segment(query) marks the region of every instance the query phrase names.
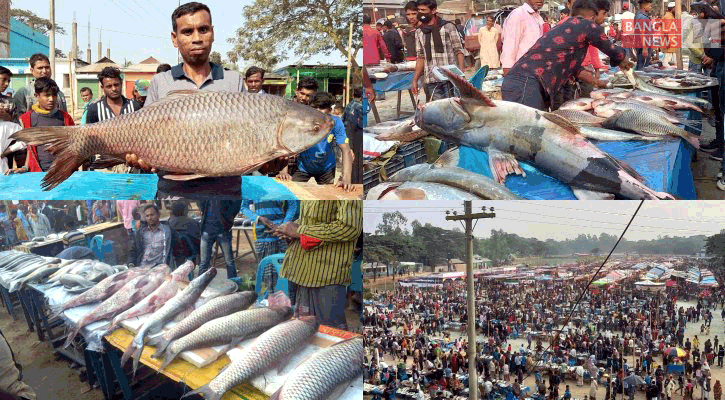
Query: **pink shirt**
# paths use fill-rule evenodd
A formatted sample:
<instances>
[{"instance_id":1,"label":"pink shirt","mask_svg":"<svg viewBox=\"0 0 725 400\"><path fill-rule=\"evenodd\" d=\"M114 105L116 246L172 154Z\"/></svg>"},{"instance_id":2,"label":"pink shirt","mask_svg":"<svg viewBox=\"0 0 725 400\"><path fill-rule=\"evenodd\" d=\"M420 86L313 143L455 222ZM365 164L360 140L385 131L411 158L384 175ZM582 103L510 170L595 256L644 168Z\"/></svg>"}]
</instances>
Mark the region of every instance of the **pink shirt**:
<instances>
[{"instance_id":1,"label":"pink shirt","mask_svg":"<svg viewBox=\"0 0 725 400\"><path fill-rule=\"evenodd\" d=\"M503 32L503 49L501 55L501 63L503 68L511 68L516 62L520 58L530 49L543 34L543 28L544 22L542 17L527 3L524 4L512 11L504 23Z\"/></svg>"},{"instance_id":2,"label":"pink shirt","mask_svg":"<svg viewBox=\"0 0 725 400\"><path fill-rule=\"evenodd\" d=\"M589 45L586 55L582 63L582 67L587 67L585 66L592 65L596 69L600 70L605 69L605 66L600 59L598 50L596 47Z\"/></svg>"},{"instance_id":3,"label":"pink shirt","mask_svg":"<svg viewBox=\"0 0 725 400\"><path fill-rule=\"evenodd\" d=\"M134 209L140 205L140 201L136 200L117 200L116 203L118 213L122 217L125 229L132 229L133 216L132 213Z\"/></svg>"}]
</instances>

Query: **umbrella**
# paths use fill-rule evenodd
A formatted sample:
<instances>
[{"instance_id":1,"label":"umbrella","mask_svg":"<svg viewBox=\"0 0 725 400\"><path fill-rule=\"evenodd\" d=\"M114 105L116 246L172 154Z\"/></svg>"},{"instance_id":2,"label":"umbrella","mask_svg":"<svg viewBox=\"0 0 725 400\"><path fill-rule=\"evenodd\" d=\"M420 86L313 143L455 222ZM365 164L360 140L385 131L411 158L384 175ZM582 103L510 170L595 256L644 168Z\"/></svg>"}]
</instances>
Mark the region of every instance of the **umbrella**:
<instances>
[{"instance_id":1,"label":"umbrella","mask_svg":"<svg viewBox=\"0 0 725 400\"><path fill-rule=\"evenodd\" d=\"M669 280L667 281L666 282L666 286L669 287L677 286L677 284L675 280Z\"/></svg>"},{"instance_id":2,"label":"umbrella","mask_svg":"<svg viewBox=\"0 0 725 400\"><path fill-rule=\"evenodd\" d=\"M705 289L699 295L699 297L709 297L711 296L711 292L709 290Z\"/></svg>"},{"instance_id":3,"label":"umbrella","mask_svg":"<svg viewBox=\"0 0 725 400\"><path fill-rule=\"evenodd\" d=\"M664 354L674 357L678 358L682 358L686 356L687 352L684 350L680 348L676 347L671 347L664 350Z\"/></svg>"},{"instance_id":4,"label":"umbrella","mask_svg":"<svg viewBox=\"0 0 725 400\"><path fill-rule=\"evenodd\" d=\"M629 386L634 386L641 385L645 384L645 382L640 376L635 374L631 374L630 376L624 378L623 381L625 383Z\"/></svg>"}]
</instances>

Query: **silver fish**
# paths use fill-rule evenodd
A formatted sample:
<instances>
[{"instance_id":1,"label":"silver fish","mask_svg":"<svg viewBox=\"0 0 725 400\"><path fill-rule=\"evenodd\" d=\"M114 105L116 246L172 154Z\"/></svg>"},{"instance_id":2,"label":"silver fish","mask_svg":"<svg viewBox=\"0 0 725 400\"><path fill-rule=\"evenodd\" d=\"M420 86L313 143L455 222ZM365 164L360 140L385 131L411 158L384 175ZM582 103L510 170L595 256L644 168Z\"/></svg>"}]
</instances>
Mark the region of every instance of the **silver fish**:
<instances>
[{"instance_id":1,"label":"silver fish","mask_svg":"<svg viewBox=\"0 0 725 400\"><path fill-rule=\"evenodd\" d=\"M459 167L450 167L436 168L435 166L427 164L417 164L399 171L392 175L389 179L392 182L426 182L444 184L470 193L484 199L497 200L513 200L520 198L504 186L483 175L475 173Z\"/></svg>"},{"instance_id":2,"label":"silver fish","mask_svg":"<svg viewBox=\"0 0 725 400\"><path fill-rule=\"evenodd\" d=\"M201 393L207 400L219 400L227 391L265 371L278 361L297 349L306 341L317 332L319 325L314 316L306 316L283 323L272 328L261 335L251 343L242 356L230 364L223 370L208 384L186 394L181 398Z\"/></svg>"},{"instance_id":3,"label":"silver fish","mask_svg":"<svg viewBox=\"0 0 725 400\"><path fill-rule=\"evenodd\" d=\"M604 141L658 141L666 139L666 137L660 137L644 136L639 134L624 132L617 130L608 129L599 127L589 126L581 126L580 131L582 135L589 139Z\"/></svg>"},{"instance_id":4,"label":"silver fish","mask_svg":"<svg viewBox=\"0 0 725 400\"><path fill-rule=\"evenodd\" d=\"M383 182L369 190L366 199L369 200L481 200L481 198L473 194L447 185L427 182Z\"/></svg>"},{"instance_id":5,"label":"silver fish","mask_svg":"<svg viewBox=\"0 0 725 400\"><path fill-rule=\"evenodd\" d=\"M185 318L163 334L148 341L149 345L156 346L156 350L153 357L159 358L171 342L194 331L205 323L214 319L229 315L233 313L247 309L250 306L257 300L257 293L252 291L245 291L214 298L192 312L189 316Z\"/></svg>"},{"instance_id":6,"label":"silver fish","mask_svg":"<svg viewBox=\"0 0 725 400\"><path fill-rule=\"evenodd\" d=\"M606 128L615 129L622 129L638 133L647 136L661 136L665 135L674 136L678 136L692 144L694 147L699 149L699 138L695 135L688 132L672 124L661 116L634 110L627 110L621 112L605 121L602 125Z\"/></svg>"},{"instance_id":7,"label":"silver fish","mask_svg":"<svg viewBox=\"0 0 725 400\"><path fill-rule=\"evenodd\" d=\"M350 381L362 374L363 370L364 353L362 337L355 337L337 343L314 354L294 369L286 379L282 387L270 397L270 400L315 400L334 399L333 393L339 386L342 392Z\"/></svg>"},{"instance_id":8,"label":"silver fish","mask_svg":"<svg viewBox=\"0 0 725 400\"><path fill-rule=\"evenodd\" d=\"M219 345L227 345L230 349L242 340L264 331L289 318L293 314L289 299L283 293L278 291L269 296L269 308L255 308L237 312L227 316L214 319L205 323L190 333L171 342L166 349L160 369L164 369L175 359L178 354L184 351Z\"/></svg>"},{"instance_id":9,"label":"silver fish","mask_svg":"<svg viewBox=\"0 0 725 400\"><path fill-rule=\"evenodd\" d=\"M184 289L178 293L150 316L143 325L125 351L121 359L121 365L125 364L129 357L133 358L133 371L132 376L135 375L140 357L144 347L144 340L146 336L159 332L163 328L166 323L171 321L176 315L193 306L196 301L209 284L213 280L217 273L216 268L211 268L195 279Z\"/></svg>"}]
</instances>

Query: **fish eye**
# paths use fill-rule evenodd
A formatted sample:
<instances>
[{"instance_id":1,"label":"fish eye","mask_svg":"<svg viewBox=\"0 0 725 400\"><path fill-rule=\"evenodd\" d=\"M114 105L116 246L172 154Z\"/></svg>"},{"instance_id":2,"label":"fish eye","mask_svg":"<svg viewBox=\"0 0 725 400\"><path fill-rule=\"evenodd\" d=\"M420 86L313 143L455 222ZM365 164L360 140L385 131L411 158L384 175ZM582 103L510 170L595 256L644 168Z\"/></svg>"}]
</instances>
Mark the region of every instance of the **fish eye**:
<instances>
[{"instance_id":1,"label":"fish eye","mask_svg":"<svg viewBox=\"0 0 725 400\"><path fill-rule=\"evenodd\" d=\"M316 124L313 128L314 131L316 132L320 130L320 125L318 124Z\"/></svg>"}]
</instances>

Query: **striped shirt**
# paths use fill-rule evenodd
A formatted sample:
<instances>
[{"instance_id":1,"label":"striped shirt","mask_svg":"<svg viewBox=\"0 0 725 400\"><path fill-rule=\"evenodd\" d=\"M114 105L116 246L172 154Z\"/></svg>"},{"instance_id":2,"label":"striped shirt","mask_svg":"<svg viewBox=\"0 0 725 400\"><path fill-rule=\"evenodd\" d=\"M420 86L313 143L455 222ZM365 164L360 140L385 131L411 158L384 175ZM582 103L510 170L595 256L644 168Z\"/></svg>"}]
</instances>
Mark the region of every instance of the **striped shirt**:
<instances>
[{"instance_id":1,"label":"striped shirt","mask_svg":"<svg viewBox=\"0 0 725 400\"><path fill-rule=\"evenodd\" d=\"M86 123L89 124L107 120L116 117L106 100L106 96L103 96L96 102L89 105L87 109L86 119ZM138 110L142 107L135 101L122 96L123 102L121 109L120 115L130 113Z\"/></svg>"},{"instance_id":2,"label":"striped shirt","mask_svg":"<svg viewBox=\"0 0 725 400\"><path fill-rule=\"evenodd\" d=\"M362 201L356 200L336 200L332 201L301 201L300 216L297 221L299 234L308 236L321 240L321 244L309 250L303 250L299 240L293 241L285 254L282 269L280 275L298 285L308 287L321 287L329 285L349 285L351 281L351 269L356 241L362 230Z\"/></svg>"}]
</instances>

